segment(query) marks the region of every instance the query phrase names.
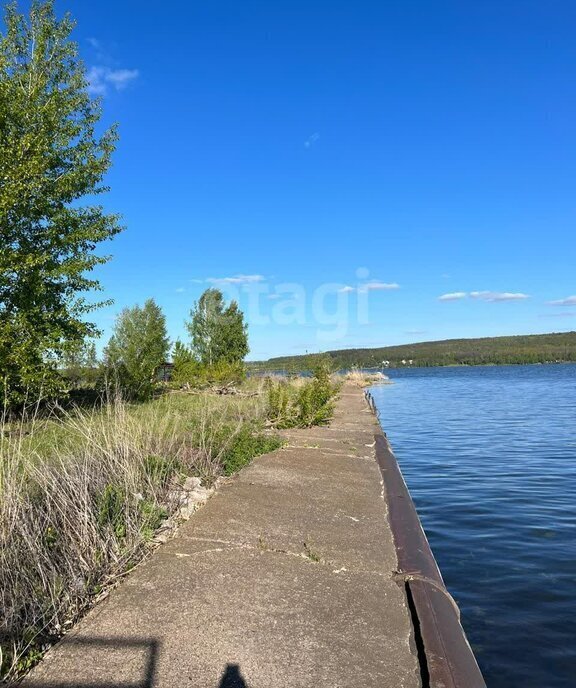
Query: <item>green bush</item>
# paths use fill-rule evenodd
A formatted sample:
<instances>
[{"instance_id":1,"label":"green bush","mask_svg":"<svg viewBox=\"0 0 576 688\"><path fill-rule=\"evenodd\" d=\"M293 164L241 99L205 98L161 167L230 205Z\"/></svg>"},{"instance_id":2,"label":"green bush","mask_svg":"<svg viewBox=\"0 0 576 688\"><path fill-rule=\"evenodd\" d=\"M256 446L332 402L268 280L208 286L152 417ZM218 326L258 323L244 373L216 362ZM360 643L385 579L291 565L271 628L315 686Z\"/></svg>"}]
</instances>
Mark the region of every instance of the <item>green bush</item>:
<instances>
[{"instance_id":1,"label":"green bush","mask_svg":"<svg viewBox=\"0 0 576 688\"><path fill-rule=\"evenodd\" d=\"M334 394L334 390L331 384L320 379L314 378L302 387L299 391L297 399L298 409L298 425L302 427L307 427L324 424L328 422L332 416L333 412L333 405L332 401Z\"/></svg>"},{"instance_id":2,"label":"green bush","mask_svg":"<svg viewBox=\"0 0 576 688\"><path fill-rule=\"evenodd\" d=\"M281 428L287 428L296 426L298 415L296 400L297 391L294 386L284 380L276 381L269 377L267 381L268 401L268 418L274 426Z\"/></svg>"},{"instance_id":3,"label":"green bush","mask_svg":"<svg viewBox=\"0 0 576 688\"><path fill-rule=\"evenodd\" d=\"M333 413L333 401L337 388L331 381L329 369L323 364L314 369L313 377L309 379L292 381L268 379L268 418L277 428L307 427L324 424L329 421Z\"/></svg>"},{"instance_id":4,"label":"green bush","mask_svg":"<svg viewBox=\"0 0 576 688\"><path fill-rule=\"evenodd\" d=\"M196 360L192 358L188 360L175 360L172 375L171 382L178 386L182 386L188 384L194 387L196 387L200 385L202 365Z\"/></svg>"},{"instance_id":5,"label":"green bush","mask_svg":"<svg viewBox=\"0 0 576 688\"><path fill-rule=\"evenodd\" d=\"M246 376L245 365L241 362L236 362L232 363L222 360L217 363L210 366L201 364L195 360L189 360L176 365L173 372L172 381L179 386L188 385L194 388L204 388L212 386L239 385L245 380Z\"/></svg>"}]
</instances>

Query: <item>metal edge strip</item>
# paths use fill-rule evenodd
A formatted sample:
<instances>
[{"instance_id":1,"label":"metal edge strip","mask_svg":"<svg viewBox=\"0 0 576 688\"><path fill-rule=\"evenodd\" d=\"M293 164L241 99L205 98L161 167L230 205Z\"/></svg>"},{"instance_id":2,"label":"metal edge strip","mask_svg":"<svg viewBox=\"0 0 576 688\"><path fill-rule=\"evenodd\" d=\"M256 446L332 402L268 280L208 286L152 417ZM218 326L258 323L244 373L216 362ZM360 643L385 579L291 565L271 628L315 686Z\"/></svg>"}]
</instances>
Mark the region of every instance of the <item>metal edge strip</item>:
<instances>
[{"instance_id":1,"label":"metal edge strip","mask_svg":"<svg viewBox=\"0 0 576 688\"><path fill-rule=\"evenodd\" d=\"M397 461L383 430L379 428L375 433L375 451L383 482L388 507L389 519L396 547L399 569L396 576L399 584L405 585L415 619L422 647L421 670L425 688L486 688L486 684L461 624L459 609L446 588ZM370 393L366 391L366 398L372 410L377 413Z\"/></svg>"}]
</instances>

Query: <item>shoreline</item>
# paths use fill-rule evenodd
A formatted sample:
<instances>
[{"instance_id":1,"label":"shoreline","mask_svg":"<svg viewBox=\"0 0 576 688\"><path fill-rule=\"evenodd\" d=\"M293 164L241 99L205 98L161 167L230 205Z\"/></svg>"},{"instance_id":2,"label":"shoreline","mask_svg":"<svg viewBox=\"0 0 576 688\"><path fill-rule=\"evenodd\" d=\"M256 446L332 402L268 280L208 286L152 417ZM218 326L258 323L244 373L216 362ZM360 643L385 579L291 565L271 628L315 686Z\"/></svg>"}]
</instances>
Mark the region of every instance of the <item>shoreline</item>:
<instances>
[{"instance_id":1,"label":"shoreline","mask_svg":"<svg viewBox=\"0 0 576 688\"><path fill-rule=\"evenodd\" d=\"M465 632L460 622L460 612L457 604L446 587L395 455L389 443L371 393L367 388L364 395L372 412L378 420L380 430L375 433L376 449L376 459L381 471L389 512L389 519L398 557L397 581L405 587L411 610L424 686L442 686L446 688L486 688L485 682Z\"/></svg>"},{"instance_id":2,"label":"shoreline","mask_svg":"<svg viewBox=\"0 0 576 688\"><path fill-rule=\"evenodd\" d=\"M411 558L415 542L420 553L426 548L408 532L422 531L418 519L399 528L397 487L404 484L392 454L386 455L386 437L362 388L349 384L342 387L330 425L282 431L286 447L261 456L227 482L180 529L174 538L160 548L54 647L21 684L30 688L63 685L138 685L162 688L179 684L185 676L196 685L217 685L223 671L235 666L251 688L279 688L292 684L294 667L290 657L299 656L298 685L311 687L321 684L421 688L442 675L446 688L485 688L431 554L426 555L427 567ZM144 683L134 683L138 667L144 667ZM400 501L412 505L407 491ZM431 645L435 636L444 648ZM431 627L430 616L439 615Z\"/></svg>"}]
</instances>

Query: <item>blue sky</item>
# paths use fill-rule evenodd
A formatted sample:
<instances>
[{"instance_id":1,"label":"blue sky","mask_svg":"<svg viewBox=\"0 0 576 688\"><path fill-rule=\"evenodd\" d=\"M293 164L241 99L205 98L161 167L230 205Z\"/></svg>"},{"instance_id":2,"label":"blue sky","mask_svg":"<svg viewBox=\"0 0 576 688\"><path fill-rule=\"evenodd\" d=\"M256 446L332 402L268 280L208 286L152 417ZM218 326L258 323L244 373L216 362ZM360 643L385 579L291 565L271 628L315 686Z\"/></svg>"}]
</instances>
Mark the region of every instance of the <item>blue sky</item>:
<instances>
[{"instance_id":1,"label":"blue sky","mask_svg":"<svg viewBox=\"0 0 576 688\"><path fill-rule=\"evenodd\" d=\"M516 0L310 1L171 2L57 0L58 10L69 9L79 22L75 33L95 89L104 99L105 122L119 122L120 136L105 207L123 214L126 231L105 248L115 256L98 274L113 305L95 316L108 338L114 316L121 308L154 297L164 309L172 338L185 337L183 319L204 288L217 284L239 298L250 325L251 358L360 346L376 346L433 339L576 330L576 281L576 81L576 4L571 0Z\"/></svg>"}]
</instances>

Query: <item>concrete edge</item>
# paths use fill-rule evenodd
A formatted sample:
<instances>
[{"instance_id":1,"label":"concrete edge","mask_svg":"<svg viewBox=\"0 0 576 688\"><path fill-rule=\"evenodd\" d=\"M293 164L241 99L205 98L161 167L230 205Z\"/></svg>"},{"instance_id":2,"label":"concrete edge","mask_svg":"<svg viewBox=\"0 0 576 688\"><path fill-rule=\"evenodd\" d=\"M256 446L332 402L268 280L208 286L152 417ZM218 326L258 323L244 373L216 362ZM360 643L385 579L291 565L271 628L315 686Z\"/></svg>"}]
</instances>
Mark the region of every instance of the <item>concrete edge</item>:
<instances>
[{"instance_id":1,"label":"concrete edge","mask_svg":"<svg viewBox=\"0 0 576 688\"><path fill-rule=\"evenodd\" d=\"M411 612L420 664L423 688L486 688L486 684L461 624L459 608L446 588L397 461L383 430L380 426L375 432L376 459L381 472L389 513L389 517L398 559L397 582L405 588ZM378 415L371 393L365 390L366 399L374 414Z\"/></svg>"}]
</instances>

